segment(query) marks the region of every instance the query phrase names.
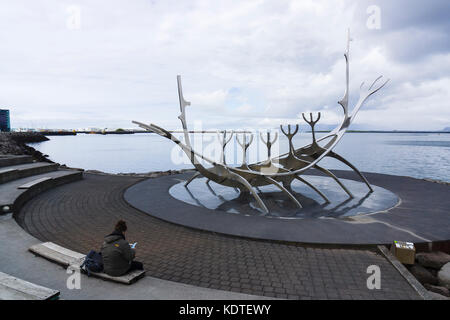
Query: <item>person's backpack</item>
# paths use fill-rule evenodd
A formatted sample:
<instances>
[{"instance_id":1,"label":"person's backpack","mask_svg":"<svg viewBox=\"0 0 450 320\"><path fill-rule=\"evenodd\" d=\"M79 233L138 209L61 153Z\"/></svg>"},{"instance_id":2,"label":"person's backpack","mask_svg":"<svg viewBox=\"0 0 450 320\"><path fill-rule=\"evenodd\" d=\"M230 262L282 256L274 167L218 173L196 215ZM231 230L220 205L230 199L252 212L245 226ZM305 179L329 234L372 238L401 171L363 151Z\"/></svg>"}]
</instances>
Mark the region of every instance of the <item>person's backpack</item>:
<instances>
[{"instance_id":1,"label":"person's backpack","mask_svg":"<svg viewBox=\"0 0 450 320\"><path fill-rule=\"evenodd\" d=\"M103 270L103 261L101 253L91 250L86 256L86 257L83 263L80 267L80 268L86 272L89 277L92 271L96 273L104 271Z\"/></svg>"}]
</instances>

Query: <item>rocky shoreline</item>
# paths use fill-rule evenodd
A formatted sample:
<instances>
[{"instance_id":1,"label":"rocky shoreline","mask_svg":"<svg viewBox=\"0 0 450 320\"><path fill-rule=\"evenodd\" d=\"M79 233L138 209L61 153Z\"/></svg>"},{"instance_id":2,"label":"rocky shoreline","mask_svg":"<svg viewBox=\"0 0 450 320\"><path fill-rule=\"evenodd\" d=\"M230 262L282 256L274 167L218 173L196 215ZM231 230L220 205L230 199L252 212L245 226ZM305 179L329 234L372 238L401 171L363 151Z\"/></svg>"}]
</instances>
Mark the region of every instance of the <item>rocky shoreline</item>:
<instances>
[{"instance_id":1,"label":"rocky shoreline","mask_svg":"<svg viewBox=\"0 0 450 320\"><path fill-rule=\"evenodd\" d=\"M450 298L450 255L439 251L433 251L431 252L427 252L417 253L415 259L415 265L408 265L407 268L414 277L429 291L442 297L437 296L437 298L442 298L446 299Z\"/></svg>"},{"instance_id":2,"label":"rocky shoreline","mask_svg":"<svg viewBox=\"0 0 450 320\"><path fill-rule=\"evenodd\" d=\"M26 145L26 143L40 142L50 140L42 134L35 132L0 132L0 154L27 155L31 155L36 161L53 162L48 159L48 155L45 155L31 147Z\"/></svg>"},{"instance_id":3,"label":"rocky shoreline","mask_svg":"<svg viewBox=\"0 0 450 320\"><path fill-rule=\"evenodd\" d=\"M41 161L53 163L47 156L32 147L25 144L30 143L48 141L49 139L41 133L35 132L0 132L0 154L25 155L30 155L37 161ZM166 171L156 171L144 173L123 173L113 174L95 170L85 170L81 168L73 168L63 164L61 168L83 171L87 173L106 175L132 176L141 177L152 178L169 175L182 173L192 171L195 169L168 170Z\"/></svg>"},{"instance_id":4,"label":"rocky shoreline","mask_svg":"<svg viewBox=\"0 0 450 320\"><path fill-rule=\"evenodd\" d=\"M86 173L96 174L101 175L106 175L127 176L139 177L148 178L153 178L170 175L179 174L187 172L195 172L195 169L185 169L175 170L159 171L155 171L144 173L119 173L115 174L103 172L98 170L86 170L78 168L71 168L64 165L60 166L63 168L78 170L83 171Z\"/></svg>"}]
</instances>

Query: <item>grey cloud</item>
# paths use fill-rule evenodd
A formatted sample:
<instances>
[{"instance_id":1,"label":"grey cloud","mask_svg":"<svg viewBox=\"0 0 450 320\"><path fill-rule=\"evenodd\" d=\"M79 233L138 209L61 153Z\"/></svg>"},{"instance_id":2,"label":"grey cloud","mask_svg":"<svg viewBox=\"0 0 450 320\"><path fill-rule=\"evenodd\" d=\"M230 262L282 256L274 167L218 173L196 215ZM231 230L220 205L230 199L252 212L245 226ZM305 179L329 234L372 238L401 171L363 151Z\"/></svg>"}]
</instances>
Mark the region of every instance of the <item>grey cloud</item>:
<instances>
[{"instance_id":1,"label":"grey cloud","mask_svg":"<svg viewBox=\"0 0 450 320\"><path fill-rule=\"evenodd\" d=\"M120 0L74 1L41 0L33 1L18 0L0 4L0 104L11 106L13 121L18 126L30 124L59 127L110 126L130 127L133 119L177 127L177 105L176 74L182 74L186 99L193 99L189 113L191 120L202 119L206 125L261 125L263 119L295 119L301 111L328 110L331 119L338 119L341 111L337 103L344 91L344 54L347 27L351 28L354 40L351 44L351 99L356 101L359 84L382 74L393 79L363 110L355 126L413 129L439 129L445 121L450 122L450 113L443 102L448 98L446 86L450 72L450 51L448 45L448 12L445 1L308 1L233 1L219 2L197 1L158 1L138 0L126 2ZM367 5L380 4L382 16L382 30L370 30L366 28ZM68 30L65 24L67 17L66 8L70 5L79 5L82 13L80 30ZM403 113L403 122L395 118L381 124L376 122L370 112L391 113L398 117ZM410 107L417 114L425 110L433 113L420 124L418 115L406 111Z\"/></svg>"},{"instance_id":2,"label":"grey cloud","mask_svg":"<svg viewBox=\"0 0 450 320\"><path fill-rule=\"evenodd\" d=\"M430 55L448 53L450 49L450 42L448 38L450 31L450 3L445 0L434 0L426 1L415 0L411 1L407 0L391 1L386 0L378 1L363 0L358 2L358 7L356 17L357 25L364 31L364 35L373 41L383 43L389 48L389 52L392 57L402 63L410 61L415 62L422 60ZM380 8L381 18L381 29L377 30L370 30L365 27L368 16L366 9L372 5L376 5Z\"/></svg>"}]
</instances>

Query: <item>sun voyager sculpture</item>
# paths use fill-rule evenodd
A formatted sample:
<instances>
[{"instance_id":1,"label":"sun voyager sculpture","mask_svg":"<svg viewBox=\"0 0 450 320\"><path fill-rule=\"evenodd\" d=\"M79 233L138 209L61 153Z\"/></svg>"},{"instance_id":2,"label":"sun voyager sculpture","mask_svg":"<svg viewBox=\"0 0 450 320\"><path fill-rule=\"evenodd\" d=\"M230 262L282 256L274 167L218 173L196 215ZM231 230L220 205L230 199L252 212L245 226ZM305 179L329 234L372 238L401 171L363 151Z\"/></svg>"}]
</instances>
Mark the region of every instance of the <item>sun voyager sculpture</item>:
<instances>
[{"instance_id":1,"label":"sun voyager sculpture","mask_svg":"<svg viewBox=\"0 0 450 320\"><path fill-rule=\"evenodd\" d=\"M289 152L273 157L271 155L272 144L277 140L277 133L272 140L268 131L265 141L261 133L260 138L267 147L267 160L250 164L247 163L247 150L253 141L252 133L248 139L246 133L242 133L242 142L235 136L243 151L243 160L241 166L231 166L226 164L225 157L225 147L235 132L229 131L230 135L227 139L227 131L221 132L220 141L222 145L222 152L219 162L209 159L192 148L186 120L186 109L191 103L185 100L182 90L181 77L177 76L180 113L178 117L181 122L184 135L184 142L175 137L168 131L154 124L146 124L136 121L132 121L142 128L160 135L176 143L186 154L196 169L196 173L186 182L185 187L194 179L203 176L207 178L207 182L212 181L225 186L238 188L242 194L252 194L262 212L269 213L268 209L255 189L259 187L269 185L275 186L289 197L299 209L303 206L292 193L291 186L292 181L297 180L311 188L327 202L329 201L325 194L302 177L306 170L312 168L316 169L335 180L342 189L352 199L353 195L337 177L329 170L319 165L320 161L326 157L334 158L352 169L368 187L370 193L374 191L362 173L346 159L333 150L347 131L359 110L368 98L383 87L390 80L388 79L379 85L380 76L373 81L370 86L365 87L363 82L360 87L360 94L355 106L349 112L349 52L350 36L348 35L346 51L344 55L346 63L346 89L343 97L338 103L343 109L343 121L331 131L322 137L317 139L315 133L315 126L320 118L320 111L315 119L310 112L309 118L302 114L303 118L311 128L312 143L295 149L292 139L297 134L299 127L298 123L291 131L291 124L286 130L280 125L281 132L287 137L289 144ZM207 167L200 163L199 159L210 165Z\"/></svg>"}]
</instances>

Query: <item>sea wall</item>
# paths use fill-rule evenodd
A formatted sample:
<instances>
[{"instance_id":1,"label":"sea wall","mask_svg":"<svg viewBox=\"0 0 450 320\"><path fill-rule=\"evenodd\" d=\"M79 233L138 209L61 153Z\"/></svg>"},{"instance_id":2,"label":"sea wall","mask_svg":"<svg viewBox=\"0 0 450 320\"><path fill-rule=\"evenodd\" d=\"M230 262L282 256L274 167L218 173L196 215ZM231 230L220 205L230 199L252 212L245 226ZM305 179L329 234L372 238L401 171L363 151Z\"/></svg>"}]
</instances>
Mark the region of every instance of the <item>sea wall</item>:
<instances>
[{"instance_id":1,"label":"sea wall","mask_svg":"<svg viewBox=\"0 0 450 320\"><path fill-rule=\"evenodd\" d=\"M31 155L35 160L39 161L52 162L51 160L47 159L47 155L45 155L31 147L26 145L26 143L40 142L50 140L43 135L39 133L31 132L0 132L0 154L27 155Z\"/></svg>"}]
</instances>

